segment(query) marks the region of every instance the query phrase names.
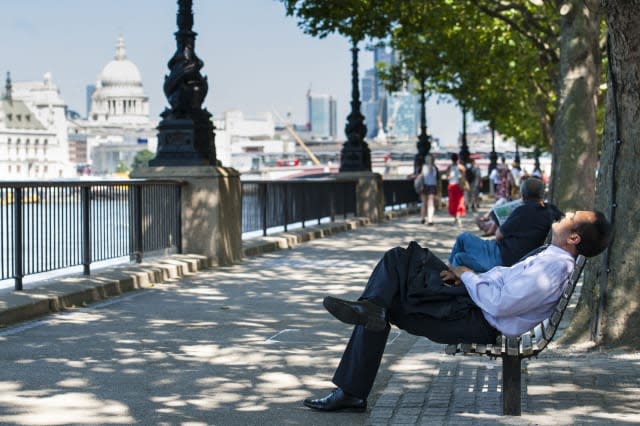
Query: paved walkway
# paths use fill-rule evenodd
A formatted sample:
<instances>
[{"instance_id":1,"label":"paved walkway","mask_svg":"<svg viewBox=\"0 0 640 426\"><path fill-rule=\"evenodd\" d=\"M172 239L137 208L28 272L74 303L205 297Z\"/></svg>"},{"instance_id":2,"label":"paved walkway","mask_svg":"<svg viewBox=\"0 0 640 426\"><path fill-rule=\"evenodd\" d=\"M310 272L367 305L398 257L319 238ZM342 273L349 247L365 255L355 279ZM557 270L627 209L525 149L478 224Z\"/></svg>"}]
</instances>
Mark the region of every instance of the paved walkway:
<instances>
[{"instance_id":1,"label":"paved walkway","mask_svg":"<svg viewBox=\"0 0 640 426\"><path fill-rule=\"evenodd\" d=\"M443 346L393 328L367 414L313 412L300 405L304 396L324 394L331 386L330 379L351 329L331 317L320 305L326 293L355 299L374 265L386 249L414 240L429 247L444 258L458 230L445 215L438 216L435 227L420 225L415 215L373 226L351 223L355 229L246 259L241 265L198 271L198 257L176 257L98 274L88 283L76 278L29 290L25 296L0 293L0 319L11 309L14 320L35 300L46 300L46 305L82 306L85 299L97 300L132 289L140 290L0 329L0 424L200 424L227 425L512 425L640 424L640 353L569 351L551 346L539 358L523 362L523 417L501 417L501 361L477 356L445 356ZM257 253L265 248L254 244L250 249ZM330 232L317 229L314 238ZM463 226L473 231L470 217ZM283 245L283 240L271 239L271 243Z\"/></svg>"}]
</instances>

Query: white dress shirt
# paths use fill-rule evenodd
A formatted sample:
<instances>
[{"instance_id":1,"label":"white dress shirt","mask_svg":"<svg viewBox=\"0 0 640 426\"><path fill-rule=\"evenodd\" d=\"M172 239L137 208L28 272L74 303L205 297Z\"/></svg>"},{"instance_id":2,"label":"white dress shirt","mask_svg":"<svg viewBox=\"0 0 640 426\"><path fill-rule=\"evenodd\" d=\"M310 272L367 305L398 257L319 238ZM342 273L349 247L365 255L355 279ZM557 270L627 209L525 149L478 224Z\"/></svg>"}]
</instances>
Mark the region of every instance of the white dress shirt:
<instances>
[{"instance_id":1,"label":"white dress shirt","mask_svg":"<svg viewBox=\"0 0 640 426\"><path fill-rule=\"evenodd\" d=\"M490 324L505 335L513 337L520 335L551 315L568 282L576 261L570 253L556 246L550 245L547 249L509 267L498 266L484 273L465 272L460 277L473 301L482 309L485 318Z\"/></svg>"}]
</instances>

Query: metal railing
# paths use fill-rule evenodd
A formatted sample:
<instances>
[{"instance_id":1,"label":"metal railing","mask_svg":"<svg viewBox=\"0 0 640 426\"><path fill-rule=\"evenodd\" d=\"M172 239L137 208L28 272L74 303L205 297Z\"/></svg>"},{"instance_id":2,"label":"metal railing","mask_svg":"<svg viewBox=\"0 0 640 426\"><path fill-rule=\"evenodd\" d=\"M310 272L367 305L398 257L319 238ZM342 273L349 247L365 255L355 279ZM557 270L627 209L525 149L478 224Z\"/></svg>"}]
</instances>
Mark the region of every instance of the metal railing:
<instances>
[{"instance_id":1,"label":"metal railing","mask_svg":"<svg viewBox=\"0 0 640 426\"><path fill-rule=\"evenodd\" d=\"M418 196L414 189L413 183L413 179L400 179L386 180L383 180L383 191L385 203L385 208L398 209L411 205L415 205L420 201Z\"/></svg>"},{"instance_id":2,"label":"metal railing","mask_svg":"<svg viewBox=\"0 0 640 426\"><path fill-rule=\"evenodd\" d=\"M295 224L305 227L307 223L313 221L319 224L323 220L335 221L336 216L348 217L356 214L356 181L339 181L331 179L321 180L302 180L255 180L242 181L242 233L261 231L265 236L270 232L287 231L289 227Z\"/></svg>"},{"instance_id":3,"label":"metal railing","mask_svg":"<svg viewBox=\"0 0 640 426\"><path fill-rule=\"evenodd\" d=\"M89 274L93 263L124 257L138 261L145 255L162 250L166 252L181 252L181 181L133 179L129 180L71 180L47 182L38 181L0 182L0 280L14 280L16 290L23 290L23 277L82 265L85 274ZM308 180L242 181L242 233L261 232L263 235L298 226L356 216L357 181L323 179ZM416 203L418 198L413 189L413 180L383 180L383 188L386 208L396 208Z\"/></svg>"},{"instance_id":4,"label":"metal railing","mask_svg":"<svg viewBox=\"0 0 640 426\"><path fill-rule=\"evenodd\" d=\"M347 218L356 214L356 181L347 181L331 179L313 180L252 180L242 181L242 233L251 233L260 230L265 237L269 232L287 231L293 225L304 227L310 222L335 221L337 217ZM417 203L418 197L413 188L413 181L406 179L383 180L385 208L398 208Z\"/></svg>"},{"instance_id":5,"label":"metal railing","mask_svg":"<svg viewBox=\"0 0 640 426\"><path fill-rule=\"evenodd\" d=\"M181 252L181 214L180 210L181 182L161 180L113 180L84 181L71 180L67 181L42 182L38 181L0 182L0 280L14 279L16 290L22 290L23 278L27 276L82 265L85 274L89 274L92 263L125 256L140 262L143 254L160 250L169 250Z\"/></svg>"}]
</instances>

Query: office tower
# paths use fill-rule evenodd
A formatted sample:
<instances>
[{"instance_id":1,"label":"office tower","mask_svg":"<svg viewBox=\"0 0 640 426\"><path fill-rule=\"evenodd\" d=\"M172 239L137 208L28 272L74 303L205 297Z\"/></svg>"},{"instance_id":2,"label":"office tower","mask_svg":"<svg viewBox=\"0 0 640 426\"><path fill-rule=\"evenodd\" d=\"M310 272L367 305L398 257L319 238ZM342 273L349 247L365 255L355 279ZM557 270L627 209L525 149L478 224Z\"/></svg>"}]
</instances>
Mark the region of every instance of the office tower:
<instances>
[{"instance_id":1,"label":"office tower","mask_svg":"<svg viewBox=\"0 0 640 426\"><path fill-rule=\"evenodd\" d=\"M383 82L379 76L376 67L378 63L384 63L392 65L396 63L396 55L394 51L383 46L376 46L370 49L373 51L373 67L364 71L364 76L361 80L362 104L361 112L365 117L365 123L367 127L367 138L373 138L384 139L387 130L388 112L388 94Z\"/></svg>"},{"instance_id":2,"label":"office tower","mask_svg":"<svg viewBox=\"0 0 640 426\"><path fill-rule=\"evenodd\" d=\"M313 93L310 91L307 92L308 114L308 122L311 138L319 140L326 140L335 139L337 135L337 102L331 95Z\"/></svg>"},{"instance_id":3,"label":"office tower","mask_svg":"<svg viewBox=\"0 0 640 426\"><path fill-rule=\"evenodd\" d=\"M389 138L398 141L407 141L414 140L418 134L420 105L418 96L405 90L401 92L395 92L388 95L388 116L387 129Z\"/></svg>"}]
</instances>

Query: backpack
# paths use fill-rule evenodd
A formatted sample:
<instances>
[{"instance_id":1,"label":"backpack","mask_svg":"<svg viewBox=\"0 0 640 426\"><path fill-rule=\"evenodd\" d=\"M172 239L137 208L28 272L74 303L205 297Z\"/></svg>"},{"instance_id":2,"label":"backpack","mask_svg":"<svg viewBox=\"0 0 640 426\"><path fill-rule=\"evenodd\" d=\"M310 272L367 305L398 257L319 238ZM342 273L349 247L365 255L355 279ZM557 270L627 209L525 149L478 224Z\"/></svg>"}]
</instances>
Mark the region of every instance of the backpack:
<instances>
[{"instance_id":1,"label":"backpack","mask_svg":"<svg viewBox=\"0 0 640 426\"><path fill-rule=\"evenodd\" d=\"M465 178L468 184L472 185L475 180L475 175L474 170L469 163L465 167Z\"/></svg>"}]
</instances>

